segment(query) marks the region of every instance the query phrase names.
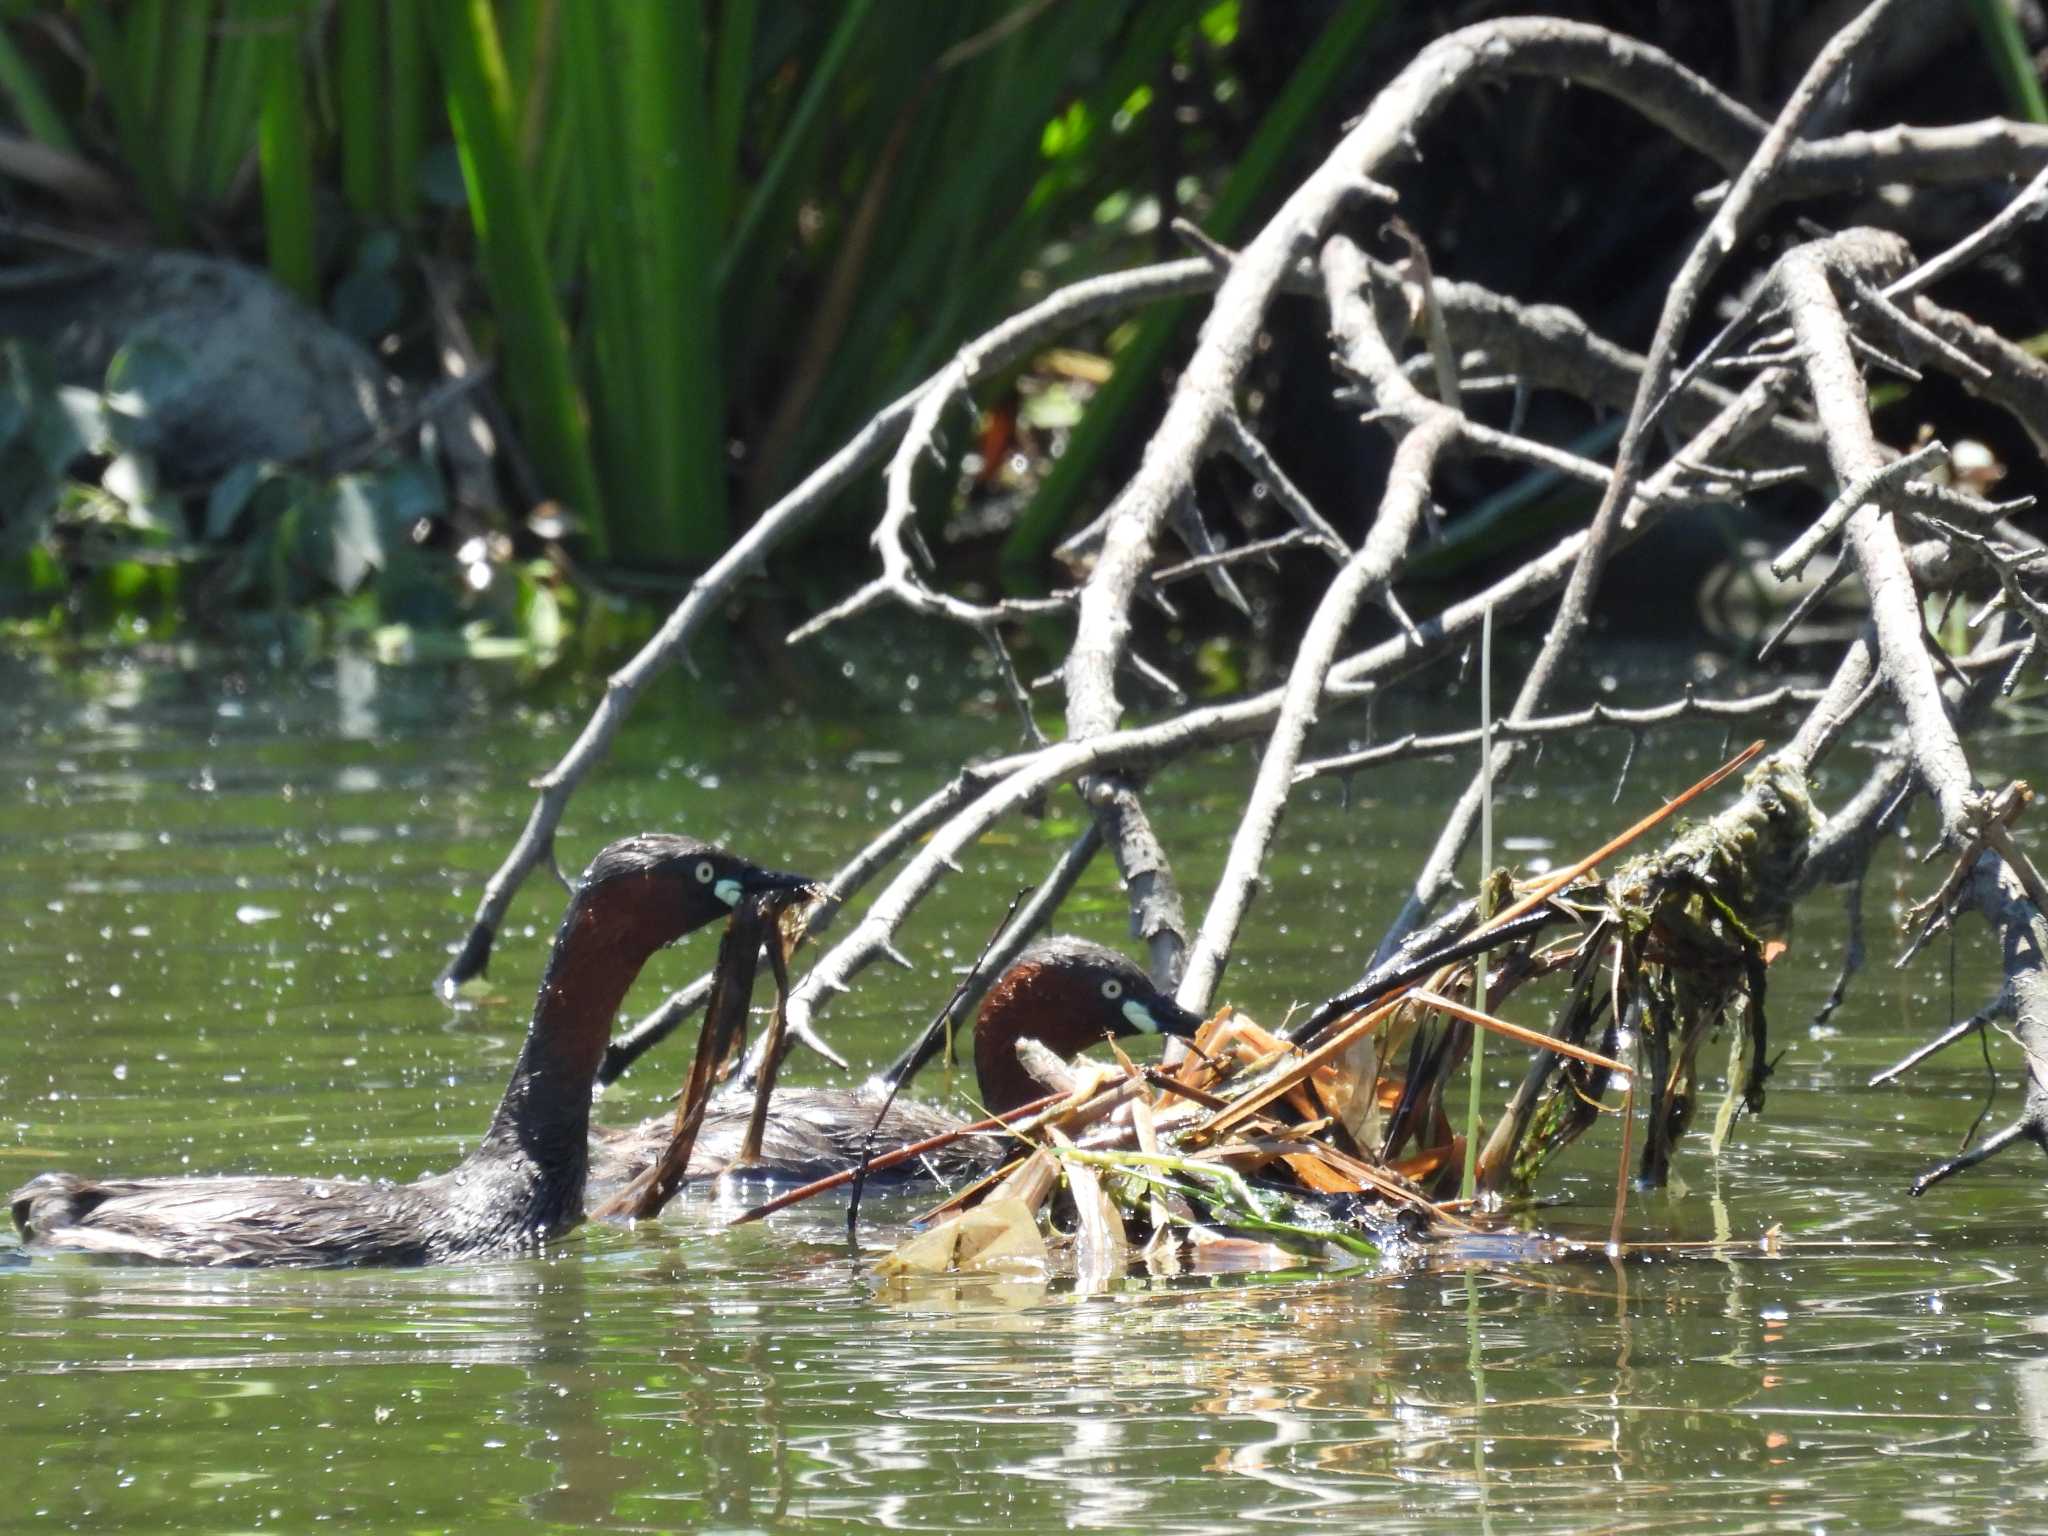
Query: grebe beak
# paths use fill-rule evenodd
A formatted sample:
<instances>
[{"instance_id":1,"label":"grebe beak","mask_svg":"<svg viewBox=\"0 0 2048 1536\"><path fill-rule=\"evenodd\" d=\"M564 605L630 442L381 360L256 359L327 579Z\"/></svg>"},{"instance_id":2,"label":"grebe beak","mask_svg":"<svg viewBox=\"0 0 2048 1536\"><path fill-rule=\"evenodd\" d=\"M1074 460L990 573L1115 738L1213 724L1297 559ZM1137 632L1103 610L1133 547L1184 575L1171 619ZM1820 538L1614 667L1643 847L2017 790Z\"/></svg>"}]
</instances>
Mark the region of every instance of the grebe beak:
<instances>
[{"instance_id":1,"label":"grebe beak","mask_svg":"<svg viewBox=\"0 0 2048 1536\"><path fill-rule=\"evenodd\" d=\"M747 895L782 893L793 899L799 897L822 897L828 893L828 886L810 877L786 872L749 869L740 878L740 888Z\"/></svg>"},{"instance_id":2,"label":"grebe beak","mask_svg":"<svg viewBox=\"0 0 2048 1536\"><path fill-rule=\"evenodd\" d=\"M805 897L821 897L827 893L828 887L808 877L785 872L748 868L736 877L730 876L718 880L712 888L716 897L728 907L738 909L745 898L757 896L782 898L768 903L772 911L781 912Z\"/></svg>"},{"instance_id":3,"label":"grebe beak","mask_svg":"<svg viewBox=\"0 0 2048 1536\"><path fill-rule=\"evenodd\" d=\"M1131 998L1124 1003L1122 1011L1126 1020L1141 1033L1169 1035L1191 1039L1205 1020L1162 996L1149 1002Z\"/></svg>"}]
</instances>

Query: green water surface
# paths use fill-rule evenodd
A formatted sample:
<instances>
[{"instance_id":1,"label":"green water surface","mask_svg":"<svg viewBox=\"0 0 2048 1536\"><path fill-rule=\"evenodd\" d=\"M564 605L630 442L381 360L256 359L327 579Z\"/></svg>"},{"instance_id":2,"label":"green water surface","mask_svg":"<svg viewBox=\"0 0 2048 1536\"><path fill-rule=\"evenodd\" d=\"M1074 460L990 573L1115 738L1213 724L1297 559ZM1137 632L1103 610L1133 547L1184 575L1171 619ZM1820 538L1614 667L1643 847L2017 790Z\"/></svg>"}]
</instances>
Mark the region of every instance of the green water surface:
<instances>
[{"instance_id":1,"label":"green water surface","mask_svg":"<svg viewBox=\"0 0 2048 1536\"><path fill-rule=\"evenodd\" d=\"M1866 1089L1869 1074L1989 995L1990 958L1973 930L1935 951L1893 976L1895 913L1935 876L1889 853L1870 878L1873 964L1829 1029L1808 1028L1842 940L1839 901L1816 898L1771 981L1779 1065L1764 1120L1742 1123L1718 1165L1697 1135L1681 1147L1673 1189L1636 1198L1629 1230L1639 1238L1740 1241L1702 1254L1442 1265L1339 1278L1306 1274L1144 1281L1092 1296L1060 1281L882 1290L847 1245L827 1204L728 1232L731 1203L699 1198L634 1231L588 1229L536 1260L410 1272L197 1272L25 1256L0 1237L0 1529L850 1529L1205 1532L1249 1526L1406 1530L2025 1530L2048 1526L2048 1277L2042 1272L2042 1159L2028 1148L1915 1202L1905 1185L1960 1143L1987 1089L1978 1045L1958 1046L1894 1088ZM562 893L545 877L527 885L493 959L489 994L449 1010L428 987L532 802L525 784L568 744L589 699L573 692L536 711L488 673L380 670L351 659L307 674L221 660L99 665L12 657L0 695L0 1186L55 1166L100 1173L263 1171L407 1178L451 1165L485 1122L512 1060ZM970 747L1014 744L998 713L872 708L830 725L734 714L680 681L650 697L562 828L565 868L625 831L667 827L715 837L777 866L826 873ZM1466 768L1422 763L1311 791L1291 815L1224 995L1268 1022L1352 978ZM857 1063L885 1058L943 995L1017 885L1038 875L1079 826L1070 796L993 836L902 936L922 975L879 974L826 1018ZM1648 751L1610 805L1623 740L1552 751L1500 809L1519 861L1565 860L1719 760L1721 734L1703 731ZM1150 800L1198 912L1253 766L1246 755L1161 777ZM1615 1152L1609 1126L1549 1177L1537 1221L1583 1235L1604 1230ZM664 1049L605 1097L605 1119L650 1113L680 1079L684 1052ZM1105 860L1063 926L1118 943L1123 908ZM632 1004L694 976L716 944L708 934L657 960ZM1379 733L1443 723L1441 704L1382 701ZM914 1203L877 1205L868 1256L902 1234ZM2031 745L2017 735L1986 745L1985 769L2020 772ZM2007 1075L1996 1117L2016 1107L2010 1044L1992 1042ZM1863 757L1847 749L1822 798L1839 797ZM1521 1056L1496 1044L1487 1061L1503 1091Z\"/></svg>"}]
</instances>

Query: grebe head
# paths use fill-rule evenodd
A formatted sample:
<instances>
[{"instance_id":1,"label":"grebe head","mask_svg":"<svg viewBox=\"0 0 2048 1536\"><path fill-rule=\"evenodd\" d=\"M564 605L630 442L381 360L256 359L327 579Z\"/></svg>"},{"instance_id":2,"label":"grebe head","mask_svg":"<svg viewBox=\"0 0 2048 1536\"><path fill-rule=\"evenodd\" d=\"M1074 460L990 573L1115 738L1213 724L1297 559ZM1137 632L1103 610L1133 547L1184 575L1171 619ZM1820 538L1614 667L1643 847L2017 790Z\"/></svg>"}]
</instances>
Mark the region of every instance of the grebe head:
<instances>
[{"instance_id":1,"label":"grebe head","mask_svg":"<svg viewBox=\"0 0 2048 1536\"><path fill-rule=\"evenodd\" d=\"M604 847L585 872L577 888L575 906L605 913L634 910L669 934L658 943L670 942L730 915L747 897L780 892L793 897L822 889L808 877L762 869L714 845L681 835L648 833L622 839Z\"/></svg>"},{"instance_id":2,"label":"grebe head","mask_svg":"<svg viewBox=\"0 0 2048 1536\"><path fill-rule=\"evenodd\" d=\"M529 1036L496 1124L509 1132L540 1115L536 1105L545 1105L563 1140L582 1148L590 1089L618 1010L641 968L664 946L729 917L747 901L782 898L784 905L817 888L809 878L762 869L712 844L676 834L644 833L613 842L597 855L576 887L543 974Z\"/></svg>"},{"instance_id":3,"label":"grebe head","mask_svg":"<svg viewBox=\"0 0 2048 1536\"><path fill-rule=\"evenodd\" d=\"M976 1066L984 1102L991 1112L1002 1113L1042 1095L1044 1089L1027 1074L1014 1053L1017 1040L1030 1036L1061 1055L1070 1055L1109 1035L1168 1034L1190 1038L1203 1021L1153 985L1147 974L1120 953L1085 940L1056 936L1028 947L990 989L978 1015L975 1030Z\"/></svg>"},{"instance_id":4,"label":"grebe head","mask_svg":"<svg viewBox=\"0 0 2048 1536\"><path fill-rule=\"evenodd\" d=\"M644 965L664 946L731 916L750 901L796 900L814 884L804 877L765 870L700 839L665 833L644 833L612 842L594 858L572 896L542 977L529 1032L490 1129L470 1159L487 1167L524 1166L540 1170L539 1181L552 1189L558 1206L580 1217L586 1161L591 1089L617 1012Z\"/></svg>"}]
</instances>

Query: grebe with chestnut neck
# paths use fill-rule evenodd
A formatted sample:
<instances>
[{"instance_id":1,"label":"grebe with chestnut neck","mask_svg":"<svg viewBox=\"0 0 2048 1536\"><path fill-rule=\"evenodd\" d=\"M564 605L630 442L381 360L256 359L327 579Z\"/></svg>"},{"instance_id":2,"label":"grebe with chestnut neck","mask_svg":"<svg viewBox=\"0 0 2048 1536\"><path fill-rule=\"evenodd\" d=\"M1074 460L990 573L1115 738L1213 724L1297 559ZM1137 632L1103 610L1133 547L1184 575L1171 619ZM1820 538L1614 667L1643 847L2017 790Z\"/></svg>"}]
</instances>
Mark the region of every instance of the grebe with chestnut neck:
<instances>
[{"instance_id":1,"label":"grebe with chestnut neck","mask_svg":"<svg viewBox=\"0 0 2048 1536\"><path fill-rule=\"evenodd\" d=\"M46 1172L12 1194L13 1218L31 1247L191 1265L410 1265L493 1258L531 1252L584 1219L592 1084L619 1005L645 962L659 949L730 914L745 899L796 896L813 886L803 877L765 870L712 845L676 835L646 834L614 842L600 853L579 882L552 946L526 1038L504 1095L481 1142L455 1170L407 1184L273 1176L180 1177L101 1180Z\"/></svg>"},{"instance_id":2,"label":"grebe with chestnut neck","mask_svg":"<svg viewBox=\"0 0 2048 1536\"><path fill-rule=\"evenodd\" d=\"M990 1114L1005 1114L1046 1093L1019 1061L1015 1045L1028 1036L1066 1058L1110 1036L1191 1035L1202 1021L1155 987L1144 972L1117 951L1078 938L1054 937L1029 946L991 986L978 1012L973 1033L975 1070L982 1107ZM861 1089L778 1087L770 1101L760 1157L743 1167L736 1164L752 1101L748 1095L721 1096L710 1104L691 1157L689 1175L694 1181L729 1171L735 1178L804 1183L856 1165L864 1156L950 1132L964 1122L944 1110L898 1099L876 1120L891 1084L909 1079L939 1048L936 1035ZM593 1128L590 1181L594 1197L628 1183L653 1164L673 1134L673 1116L663 1116L622 1131ZM963 1139L944 1151L899 1165L883 1178L947 1180L979 1173L1008 1154L1011 1144L999 1136Z\"/></svg>"}]
</instances>

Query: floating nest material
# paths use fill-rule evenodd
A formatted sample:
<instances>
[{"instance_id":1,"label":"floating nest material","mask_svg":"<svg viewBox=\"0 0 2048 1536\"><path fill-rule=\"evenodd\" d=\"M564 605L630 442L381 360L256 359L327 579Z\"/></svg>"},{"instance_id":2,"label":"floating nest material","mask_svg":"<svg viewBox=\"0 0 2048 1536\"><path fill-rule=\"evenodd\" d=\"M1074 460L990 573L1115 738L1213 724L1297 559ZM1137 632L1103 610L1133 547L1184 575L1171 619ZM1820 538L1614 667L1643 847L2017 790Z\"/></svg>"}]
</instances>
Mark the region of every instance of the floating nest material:
<instances>
[{"instance_id":1,"label":"floating nest material","mask_svg":"<svg viewBox=\"0 0 2048 1536\"><path fill-rule=\"evenodd\" d=\"M1801 775L1777 762L1758 766L1736 805L1601 880L1594 866L1757 755L1758 746L1563 874L1521 883L1505 872L1354 989L1284 1036L1226 1008L1205 1024L1184 1060L1164 1068L1117 1060L1076 1070L1027 1041L1019 1051L1054 1093L1004 1124L1019 1150L1008 1166L946 1200L881 1266L895 1275L1046 1268L1063 1252L1081 1274L1115 1275L1140 1262L1155 1273L1321 1262L1380 1264L1446 1238L1463 1243L1482 1233L1503 1192L1530 1188L1546 1162L1606 1113L1624 1123L1613 1241L1620 1239L1639 1079L1646 1087L1640 1181L1660 1184L1694 1112L1700 1045L1733 1022L1729 1110L1763 1108L1766 970L1788 935L1790 875L1819 823ZM1443 1103L1479 1027L1533 1047L1528 1067L1480 1150L1477 1202L1454 1199L1467 1150ZM1504 1008L1533 981L1563 975L1567 987L1545 1030L1526 1029L1472 1005L1478 966L1485 965L1490 1010ZM843 1177L795 1192L743 1216L744 1221L848 1181Z\"/></svg>"}]
</instances>

